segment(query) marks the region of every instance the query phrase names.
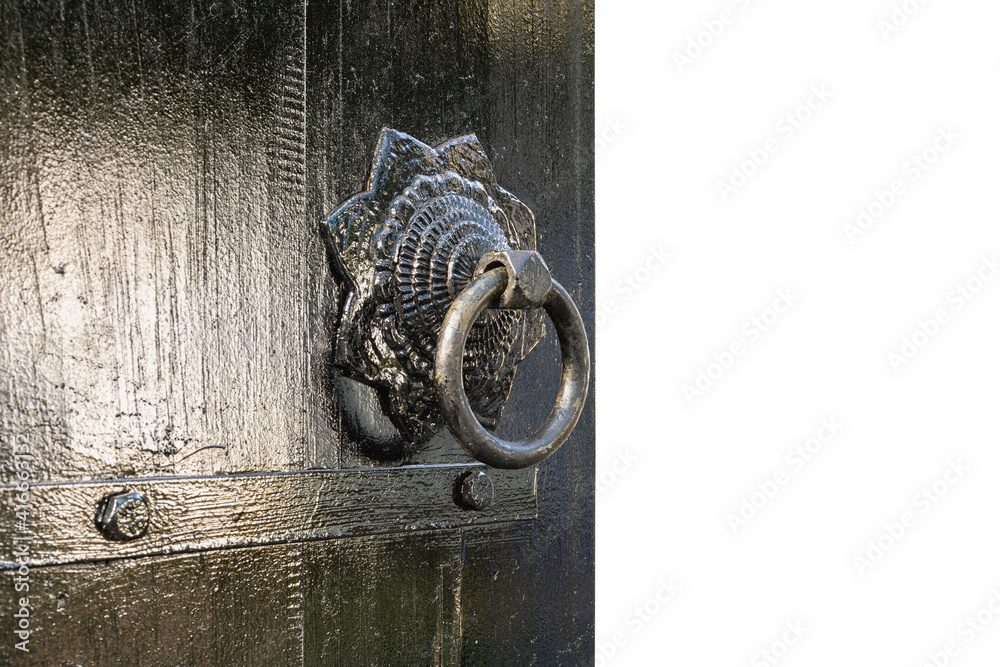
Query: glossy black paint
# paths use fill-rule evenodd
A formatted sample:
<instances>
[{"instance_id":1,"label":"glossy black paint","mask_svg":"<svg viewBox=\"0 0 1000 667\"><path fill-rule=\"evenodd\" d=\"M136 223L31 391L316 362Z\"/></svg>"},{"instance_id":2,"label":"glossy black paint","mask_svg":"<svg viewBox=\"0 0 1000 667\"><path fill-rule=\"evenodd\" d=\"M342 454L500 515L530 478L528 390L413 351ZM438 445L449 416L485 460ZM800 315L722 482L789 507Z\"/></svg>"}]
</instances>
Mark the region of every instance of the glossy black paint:
<instances>
[{"instance_id":1,"label":"glossy black paint","mask_svg":"<svg viewBox=\"0 0 1000 667\"><path fill-rule=\"evenodd\" d=\"M191 4L81 0L0 3L0 437L28 436L38 459L32 482L50 484L170 475L204 477L469 461L451 438L443 434L406 460L370 457L352 436L341 407L348 398L331 363L339 295L320 233L320 221L338 202L363 189L370 153L381 127L394 127L432 143L475 132L487 151L498 180L535 211L539 252L579 307L593 342L593 4L515 1L196 2ZM39 653L13 655L12 641L0 643L3 664L106 664L581 665L593 661L593 386L583 415L571 439L537 470L537 520L53 565L33 570ZM542 423L559 382L559 348L549 335L520 369L499 430L504 438L524 437ZM97 497L44 510L82 521L101 540L93 519ZM14 590L7 571L2 582L0 634L10 638ZM9 486L16 477L5 446L0 483Z\"/></svg>"}]
</instances>

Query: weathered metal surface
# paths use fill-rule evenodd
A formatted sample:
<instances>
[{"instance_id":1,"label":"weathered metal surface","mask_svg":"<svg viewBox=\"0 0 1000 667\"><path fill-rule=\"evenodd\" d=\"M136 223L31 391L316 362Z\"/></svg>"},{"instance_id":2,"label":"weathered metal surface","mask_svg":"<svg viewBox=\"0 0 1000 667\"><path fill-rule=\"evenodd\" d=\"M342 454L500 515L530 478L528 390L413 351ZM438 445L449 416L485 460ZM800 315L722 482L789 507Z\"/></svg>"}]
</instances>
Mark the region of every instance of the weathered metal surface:
<instances>
[{"instance_id":1,"label":"weathered metal surface","mask_svg":"<svg viewBox=\"0 0 1000 667\"><path fill-rule=\"evenodd\" d=\"M95 524L107 539L122 541L137 539L145 535L149 525L149 508L145 497L139 492L130 491L113 494L102 498L98 503L95 519ZM43 494L40 499L39 511L48 512L56 510L60 507L58 498L50 497L56 494ZM83 527L77 527L78 532Z\"/></svg>"},{"instance_id":2,"label":"weathered metal surface","mask_svg":"<svg viewBox=\"0 0 1000 667\"><path fill-rule=\"evenodd\" d=\"M433 147L388 127L381 132L365 191L348 199L327 218L328 240L336 275L344 290L335 347L335 362L353 378L378 388L386 411L401 433L393 439L405 452L424 442L443 426L433 374L437 336L448 307L471 280L479 259L487 252L535 248L535 224L530 209L498 185L485 152L475 135L462 136ZM465 359L467 392L474 413L489 427L496 428L518 366L545 332L539 313L490 311L473 327ZM371 435L358 434L383 449L388 443Z\"/></svg>"},{"instance_id":3,"label":"weathered metal surface","mask_svg":"<svg viewBox=\"0 0 1000 667\"><path fill-rule=\"evenodd\" d=\"M461 475L458 492L458 502L467 508L482 511L492 504L495 494L493 482L487 472L481 471L469 471Z\"/></svg>"},{"instance_id":4,"label":"weathered metal surface","mask_svg":"<svg viewBox=\"0 0 1000 667\"><path fill-rule=\"evenodd\" d=\"M530 309L542 307L552 286L552 278L548 268L540 254L534 251L505 250L486 253L479 258L472 277L478 277L488 270L499 267L504 268L506 275L506 285L501 295L490 304L489 308L514 309Z\"/></svg>"},{"instance_id":5,"label":"weathered metal surface","mask_svg":"<svg viewBox=\"0 0 1000 667\"><path fill-rule=\"evenodd\" d=\"M480 314L492 303L503 301L511 283L517 281L516 268L506 269L501 266L480 275L458 295L446 314L439 336L434 367L434 377L442 413L451 432L462 447L474 458L496 468L513 469L535 465L553 454L571 434L584 408L590 376L590 360L587 336L581 316L567 291L545 272L544 280L548 287L541 298L543 307L552 320L558 336L562 358L561 381L555 404L543 424L530 436L513 441L503 439L486 430L471 409L463 381L463 354L468 336Z\"/></svg>"},{"instance_id":6,"label":"weathered metal surface","mask_svg":"<svg viewBox=\"0 0 1000 667\"><path fill-rule=\"evenodd\" d=\"M536 517L535 470L491 472L496 488L496 501L482 511L472 513L454 503L454 489L468 465L442 465L402 468L168 479L155 479L33 486L30 497L36 508L30 515L30 566L108 559L404 531L451 528L474 524L532 519ZM120 499L140 493L147 505L149 527L126 542L110 540L94 523L93 507L98 500L122 490L126 486L130 493L117 494ZM17 535L15 513L0 514L0 535ZM1 491L5 506L14 507L15 488ZM15 564L3 558L0 568L13 568Z\"/></svg>"}]
</instances>

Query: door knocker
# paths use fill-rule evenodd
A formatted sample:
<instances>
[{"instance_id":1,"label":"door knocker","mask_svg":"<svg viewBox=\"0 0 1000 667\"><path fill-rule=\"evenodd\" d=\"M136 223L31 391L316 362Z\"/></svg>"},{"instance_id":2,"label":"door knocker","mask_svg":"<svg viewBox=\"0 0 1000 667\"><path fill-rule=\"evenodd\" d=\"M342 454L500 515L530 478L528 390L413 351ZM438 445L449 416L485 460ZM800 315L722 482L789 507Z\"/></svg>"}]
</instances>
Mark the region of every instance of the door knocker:
<instances>
[{"instance_id":1,"label":"door knocker","mask_svg":"<svg viewBox=\"0 0 1000 667\"><path fill-rule=\"evenodd\" d=\"M532 465L552 454L568 437L581 414L587 394L590 365L587 339L582 319L570 296L552 277L536 249L534 219L529 208L497 184L488 158L474 134L431 147L401 132L383 128L365 191L343 202L326 220L327 238L335 274L344 291L334 351L336 365L350 377L376 389L382 408L404 440L414 445L425 441L445 424L468 454L495 468L518 468ZM512 443L492 435L512 386L516 369L545 334L543 310L550 316L560 342L563 370L555 405L542 427L532 436Z\"/></svg>"}]
</instances>

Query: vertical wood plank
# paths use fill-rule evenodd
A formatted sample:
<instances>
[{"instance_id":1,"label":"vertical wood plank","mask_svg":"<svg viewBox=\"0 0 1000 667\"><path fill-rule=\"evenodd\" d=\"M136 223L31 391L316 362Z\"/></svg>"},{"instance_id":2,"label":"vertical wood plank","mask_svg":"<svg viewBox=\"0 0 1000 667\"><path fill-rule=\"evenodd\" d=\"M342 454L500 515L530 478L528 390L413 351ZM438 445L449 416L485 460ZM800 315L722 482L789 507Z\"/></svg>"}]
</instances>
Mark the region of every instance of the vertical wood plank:
<instances>
[{"instance_id":1,"label":"vertical wood plank","mask_svg":"<svg viewBox=\"0 0 1000 667\"><path fill-rule=\"evenodd\" d=\"M484 135L498 180L532 207L538 222L538 245L555 277L567 288L580 310L587 327L593 358L594 325L593 96L593 2L544 2L540 0L489 2L488 34L491 56L486 97L490 106ZM590 665L594 655L594 419L596 363L585 410L572 436L555 455L538 466L539 519L520 537L495 528L466 530L463 593L463 658L467 664L490 664L491 656L503 655L510 665ZM544 420L555 391L558 348L549 337L522 366L499 432L514 435L528 433Z\"/></svg>"},{"instance_id":2,"label":"vertical wood plank","mask_svg":"<svg viewBox=\"0 0 1000 667\"><path fill-rule=\"evenodd\" d=\"M28 435L38 455L40 478L56 480L171 473L186 474L299 469L338 460L328 368L331 315L336 305L318 222L307 217L305 146L305 3L301 0L258 0L170 5L140 0L125 4L103 0L21 3L3 0L2 114L0 118L0 195L8 203L2 208L0 278L5 306L0 309L0 436ZM10 481L11 470L2 470L0 482Z\"/></svg>"},{"instance_id":3,"label":"vertical wood plank","mask_svg":"<svg viewBox=\"0 0 1000 667\"><path fill-rule=\"evenodd\" d=\"M305 665L350 665L354 667L427 666L456 666L461 664L461 590L460 535L456 532L427 532L308 544L305 555Z\"/></svg>"}]
</instances>

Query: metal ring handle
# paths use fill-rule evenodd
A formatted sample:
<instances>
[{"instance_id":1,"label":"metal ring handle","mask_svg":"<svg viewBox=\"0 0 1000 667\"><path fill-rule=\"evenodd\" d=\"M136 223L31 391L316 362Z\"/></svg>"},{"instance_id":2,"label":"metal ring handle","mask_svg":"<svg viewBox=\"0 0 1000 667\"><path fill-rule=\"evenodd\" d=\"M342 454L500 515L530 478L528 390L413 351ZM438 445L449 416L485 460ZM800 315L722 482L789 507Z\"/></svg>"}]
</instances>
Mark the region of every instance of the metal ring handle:
<instances>
[{"instance_id":1,"label":"metal ring handle","mask_svg":"<svg viewBox=\"0 0 1000 667\"><path fill-rule=\"evenodd\" d=\"M440 406L450 431L466 451L481 462L496 468L514 469L531 466L551 455L569 436L581 415L588 389L590 368L589 348L582 318L568 293L554 279L542 305L556 329L561 351L563 370L555 405L540 429L529 437L516 441L507 441L492 435L479 423L472 410L463 385L463 350L470 331L479 314L505 291L508 280L507 270L495 267L475 279L455 298L445 316L437 342L434 376L440 400Z\"/></svg>"}]
</instances>

